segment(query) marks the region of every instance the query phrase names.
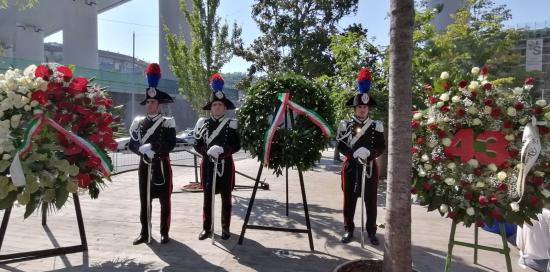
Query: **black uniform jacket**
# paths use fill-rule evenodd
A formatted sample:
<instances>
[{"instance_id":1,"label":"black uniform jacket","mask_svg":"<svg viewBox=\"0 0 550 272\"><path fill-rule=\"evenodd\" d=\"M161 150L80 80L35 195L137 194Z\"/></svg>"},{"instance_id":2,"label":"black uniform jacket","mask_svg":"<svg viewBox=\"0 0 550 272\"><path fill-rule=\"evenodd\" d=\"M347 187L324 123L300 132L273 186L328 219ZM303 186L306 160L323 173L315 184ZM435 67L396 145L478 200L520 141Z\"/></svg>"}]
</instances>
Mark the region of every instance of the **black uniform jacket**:
<instances>
[{"instance_id":1,"label":"black uniform jacket","mask_svg":"<svg viewBox=\"0 0 550 272\"><path fill-rule=\"evenodd\" d=\"M218 170L216 180L216 194L222 190L233 190L235 182L235 169L232 155L240 149L240 138L237 129L237 121L234 119L227 119L224 117L217 119L211 117L209 118L200 118L195 127L195 143L194 148L202 156L201 169L201 182L204 189L207 185L209 189L213 178L214 160L208 156L207 152L210 147L217 145L223 147L223 152L218 159ZM217 129L221 124L224 127Z\"/></svg>"},{"instance_id":2,"label":"black uniform jacket","mask_svg":"<svg viewBox=\"0 0 550 272\"><path fill-rule=\"evenodd\" d=\"M152 171L151 177L152 181L151 187L152 197L156 197L159 193L163 193L168 190L171 185L171 171L169 156L169 152L175 147L176 139L175 122L173 118L165 117L160 114L153 118L147 117L136 117L133 122L130 128L131 138L129 145L129 149L141 157L140 162L140 173L147 174L147 170L141 168L148 168L148 163L151 163ZM139 152L140 145L151 143L152 150L155 154L152 160ZM147 176L142 177L140 174L140 182L146 182Z\"/></svg>"}]
</instances>

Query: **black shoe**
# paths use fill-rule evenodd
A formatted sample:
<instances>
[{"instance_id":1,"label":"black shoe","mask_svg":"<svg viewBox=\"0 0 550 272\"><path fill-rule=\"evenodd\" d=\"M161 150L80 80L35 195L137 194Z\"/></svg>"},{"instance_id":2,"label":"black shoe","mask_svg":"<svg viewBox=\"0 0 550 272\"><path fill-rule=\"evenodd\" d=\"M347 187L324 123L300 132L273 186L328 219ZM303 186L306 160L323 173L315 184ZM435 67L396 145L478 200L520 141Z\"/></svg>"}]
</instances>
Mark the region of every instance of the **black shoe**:
<instances>
[{"instance_id":1,"label":"black shoe","mask_svg":"<svg viewBox=\"0 0 550 272\"><path fill-rule=\"evenodd\" d=\"M199 240L203 240L207 238L210 238L211 237L211 233L210 230L206 231L208 230L203 230L199 235Z\"/></svg>"},{"instance_id":2,"label":"black shoe","mask_svg":"<svg viewBox=\"0 0 550 272\"><path fill-rule=\"evenodd\" d=\"M353 232L351 232L347 231L343 236L341 240L342 243L348 243L352 240L353 236Z\"/></svg>"},{"instance_id":3,"label":"black shoe","mask_svg":"<svg viewBox=\"0 0 550 272\"><path fill-rule=\"evenodd\" d=\"M230 238L231 235L229 231L227 230L223 230L222 233L221 238L222 240L226 240Z\"/></svg>"},{"instance_id":4,"label":"black shoe","mask_svg":"<svg viewBox=\"0 0 550 272\"><path fill-rule=\"evenodd\" d=\"M375 234L371 235L368 236L371 243L371 244L377 246L375 245L379 245L379 241Z\"/></svg>"},{"instance_id":5,"label":"black shoe","mask_svg":"<svg viewBox=\"0 0 550 272\"><path fill-rule=\"evenodd\" d=\"M170 240L170 239L168 235L168 234L164 235L161 235L161 239L160 242L161 244L165 244L169 242Z\"/></svg>"},{"instance_id":6,"label":"black shoe","mask_svg":"<svg viewBox=\"0 0 550 272\"><path fill-rule=\"evenodd\" d=\"M141 234L133 241L133 245L137 245L139 244L146 243L148 240L148 236L146 235Z\"/></svg>"}]
</instances>

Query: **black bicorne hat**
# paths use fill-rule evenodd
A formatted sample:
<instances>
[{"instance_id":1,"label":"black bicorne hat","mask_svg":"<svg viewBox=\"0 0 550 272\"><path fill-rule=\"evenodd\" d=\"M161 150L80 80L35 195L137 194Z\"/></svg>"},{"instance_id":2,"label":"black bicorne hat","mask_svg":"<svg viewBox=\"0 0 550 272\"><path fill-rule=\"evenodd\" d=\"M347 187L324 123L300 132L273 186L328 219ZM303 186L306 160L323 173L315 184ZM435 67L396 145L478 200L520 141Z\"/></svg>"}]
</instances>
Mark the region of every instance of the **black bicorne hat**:
<instances>
[{"instance_id":1,"label":"black bicorne hat","mask_svg":"<svg viewBox=\"0 0 550 272\"><path fill-rule=\"evenodd\" d=\"M352 97L346 102L346 106L351 107L355 107L361 105L374 106L378 105L374 99L370 94L365 93L363 94L359 94L355 95Z\"/></svg>"},{"instance_id":2,"label":"black bicorne hat","mask_svg":"<svg viewBox=\"0 0 550 272\"><path fill-rule=\"evenodd\" d=\"M165 104L174 102L173 98L169 94L158 89L157 87L160 80L161 76L160 66L156 63L151 63L146 68L145 72L147 76L149 86L146 90L145 99L139 103L145 106L147 99L154 99L158 100L159 104Z\"/></svg>"},{"instance_id":3,"label":"black bicorne hat","mask_svg":"<svg viewBox=\"0 0 550 272\"><path fill-rule=\"evenodd\" d=\"M360 105L375 106L377 105L375 101L369 92L371 85L372 77L370 71L366 68L363 67L360 71L358 76L357 83L359 94L357 94L352 97L347 101L346 105L350 107L355 107Z\"/></svg>"},{"instance_id":4,"label":"black bicorne hat","mask_svg":"<svg viewBox=\"0 0 550 272\"><path fill-rule=\"evenodd\" d=\"M204 107L203 105L203 110L211 110L211 106L214 102L218 101L222 102L225 106L227 110L230 110L235 109L235 105L229 100L223 92L222 90L223 90L224 81L220 74L216 73L211 76L210 80L210 84L213 92L210 95L207 103Z\"/></svg>"}]
</instances>

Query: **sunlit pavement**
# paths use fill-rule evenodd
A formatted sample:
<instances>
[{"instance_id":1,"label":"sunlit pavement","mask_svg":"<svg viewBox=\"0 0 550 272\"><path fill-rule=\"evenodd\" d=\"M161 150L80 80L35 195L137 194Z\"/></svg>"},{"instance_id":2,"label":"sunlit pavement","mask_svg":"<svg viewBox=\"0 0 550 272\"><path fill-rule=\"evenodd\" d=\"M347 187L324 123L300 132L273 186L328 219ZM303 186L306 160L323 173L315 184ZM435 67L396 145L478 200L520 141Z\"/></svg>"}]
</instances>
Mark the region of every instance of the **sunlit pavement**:
<instances>
[{"instance_id":1,"label":"sunlit pavement","mask_svg":"<svg viewBox=\"0 0 550 272\"><path fill-rule=\"evenodd\" d=\"M360 209L358 205L355 218L356 228L354 241L345 245L339 241L343 233L342 198L339 173L340 164L332 161L332 150L326 150L316 169L303 173L311 222L315 251L310 251L307 234L247 229L242 246L237 243L251 195L251 189L234 190L231 229L232 237L224 242L218 236L214 245L208 240L201 241L197 239L202 227L202 193L181 192L181 187L195 180L193 167L174 167L174 193L172 197L172 223L170 233L171 242L164 245L159 244L159 229L160 207L155 200L153 207L153 241L150 245L143 244L133 247L132 242L140 230L137 172L130 171L113 177L113 182L102 191L98 199L92 200L86 194L80 197L88 244L88 252L0 265L0 270L11 271L331 271L340 264L349 260L364 258L382 258L384 229L379 229L380 246L374 247L367 242L365 250L360 247ZM0 254L52 248L56 246L72 246L80 243L73 202L49 216L47 229L41 226L41 217L38 213L23 221L24 207L14 207ZM269 169L263 169L261 180L269 184L270 190L258 190L250 220L250 224L295 228L306 228L298 175L295 170L289 170L289 216L286 215L286 189L284 176L276 177ZM449 219L440 217L436 212L427 213L425 208L412 205L412 251L415 269L419 271L443 271L451 223ZM473 249L454 246L453 271L506 271L505 256L493 252L479 251L479 265L473 265ZM255 178L259 167L259 162L241 153L237 155L236 170ZM479 242L485 246L502 247L499 236L480 230ZM380 183L378 218L379 224L383 224L385 213L385 181ZM455 239L473 243L473 228L458 227ZM173 164L190 165L194 163L191 155L173 155ZM134 154L121 155L120 160L126 160L126 167L119 170L131 170L138 159ZM518 253L516 248L511 245L513 271L527 271L517 265ZM219 195L216 204L216 230L220 231L220 202ZM238 175L236 185L253 185L254 181Z\"/></svg>"}]
</instances>

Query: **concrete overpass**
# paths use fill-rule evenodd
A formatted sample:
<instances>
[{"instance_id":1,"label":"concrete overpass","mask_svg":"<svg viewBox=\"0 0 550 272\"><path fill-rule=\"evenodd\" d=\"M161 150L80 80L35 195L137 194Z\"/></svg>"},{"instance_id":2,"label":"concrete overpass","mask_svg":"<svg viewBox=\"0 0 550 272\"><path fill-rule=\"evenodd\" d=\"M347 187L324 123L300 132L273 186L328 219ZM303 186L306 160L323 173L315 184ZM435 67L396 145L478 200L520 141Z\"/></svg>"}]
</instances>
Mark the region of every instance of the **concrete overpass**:
<instances>
[{"instance_id":1,"label":"concrete overpass","mask_svg":"<svg viewBox=\"0 0 550 272\"><path fill-rule=\"evenodd\" d=\"M130 0L41 0L37 5L30 9L20 10L14 5L15 0L9 0L11 5L8 9L0 10L0 43L4 49L4 55L9 58L22 59L40 63L44 61L44 38L58 31L63 30L63 47L65 64L73 64L77 66L94 69L98 69L98 32L97 15L127 2ZM159 36L157 41L159 45L159 61L165 79L176 79L170 69L166 58L167 50L164 38L165 32L162 26L166 24L170 30L184 36L190 43L189 27L180 11L178 0L159 0ZM191 6L191 1L187 0L188 6Z\"/></svg>"},{"instance_id":2,"label":"concrete overpass","mask_svg":"<svg viewBox=\"0 0 550 272\"><path fill-rule=\"evenodd\" d=\"M11 6L7 9L0 9L0 43L4 49L4 57L0 56L0 71L11 66L23 68L32 63L39 63L44 62L44 38L58 31L63 30L63 63L75 65L79 76L94 77L100 85L108 87L116 105L124 105L123 121L127 127L137 114L143 114L144 109L137 103L143 99L146 82L143 76L117 73L98 70L98 32L97 15L119 6L131 0L40 0L38 4L31 9L19 10L14 4L17 0L9 0ZM178 0L158 0L159 8L159 35L156 40L150 42L159 42L159 62L164 75L158 87L175 97L176 102L166 107L167 114L175 116L178 129L182 129L194 126L197 116L183 96L177 94L178 84L174 75L170 70L166 57L167 50L164 38L165 32L162 26L166 24L171 32L182 34L190 44L189 28L182 13L180 12ZM190 0L186 0L190 8Z\"/></svg>"}]
</instances>

